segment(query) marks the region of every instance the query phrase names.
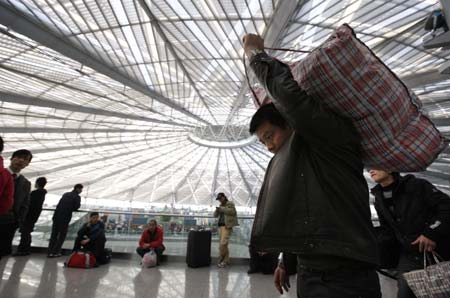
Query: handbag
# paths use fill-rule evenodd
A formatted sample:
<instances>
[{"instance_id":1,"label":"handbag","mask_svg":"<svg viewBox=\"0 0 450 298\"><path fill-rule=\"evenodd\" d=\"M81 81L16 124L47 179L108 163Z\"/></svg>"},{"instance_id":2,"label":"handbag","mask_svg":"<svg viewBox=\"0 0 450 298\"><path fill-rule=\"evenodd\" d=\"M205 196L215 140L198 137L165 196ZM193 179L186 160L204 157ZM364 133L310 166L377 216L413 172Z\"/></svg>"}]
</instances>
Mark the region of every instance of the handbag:
<instances>
[{"instance_id":1,"label":"handbag","mask_svg":"<svg viewBox=\"0 0 450 298\"><path fill-rule=\"evenodd\" d=\"M428 259L429 255L424 250L424 269L404 273L403 276L411 289L417 298L450 298L450 261L444 262L442 258L438 254L433 251L431 255L435 262L435 264L427 266L427 259L431 263Z\"/></svg>"}]
</instances>

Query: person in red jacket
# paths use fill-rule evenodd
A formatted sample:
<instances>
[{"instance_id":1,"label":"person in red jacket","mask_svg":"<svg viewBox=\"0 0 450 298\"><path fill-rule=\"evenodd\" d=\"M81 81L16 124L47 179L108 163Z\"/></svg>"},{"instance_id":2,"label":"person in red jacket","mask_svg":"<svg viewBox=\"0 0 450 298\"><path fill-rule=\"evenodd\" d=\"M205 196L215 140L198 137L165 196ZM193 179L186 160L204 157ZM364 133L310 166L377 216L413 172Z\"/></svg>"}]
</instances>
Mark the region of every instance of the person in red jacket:
<instances>
[{"instance_id":1,"label":"person in red jacket","mask_svg":"<svg viewBox=\"0 0 450 298\"><path fill-rule=\"evenodd\" d=\"M157 224L156 220L153 219L149 221L148 227L144 230L142 234L139 242L139 246L135 251L142 257L148 252L152 249L154 250L158 257L157 259L159 264L160 257L165 249L165 247L163 244L163 229L159 226Z\"/></svg>"},{"instance_id":2,"label":"person in red jacket","mask_svg":"<svg viewBox=\"0 0 450 298\"><path fill-rule=\"evenodd\" d=\"M4 157L0 156L0 215L5 213L10 210L13 205L14 199L14 182L13 178L11 174L8 170L4 168L3 158ZM0 155L3 150L3 140L0 136Z\"/></svg>"}]
</instances>

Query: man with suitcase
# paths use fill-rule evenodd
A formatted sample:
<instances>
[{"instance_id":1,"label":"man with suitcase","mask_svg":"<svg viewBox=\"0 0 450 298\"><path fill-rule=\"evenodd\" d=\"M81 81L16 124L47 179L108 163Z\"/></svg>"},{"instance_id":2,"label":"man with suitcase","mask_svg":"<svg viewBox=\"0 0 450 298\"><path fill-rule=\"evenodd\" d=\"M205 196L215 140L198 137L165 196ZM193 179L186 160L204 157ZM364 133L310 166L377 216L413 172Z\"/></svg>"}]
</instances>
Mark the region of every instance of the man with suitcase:
<instances>
[{"instance_id":1,"label":"man with suitcase","mask_svg":"<svg viewBox=\"0 0 450 298\"><path fill-rule=\"evenodd\" d=\"M220 236L219 249L220 257L218 265L219 268L223 268L230 264L229 255L228 244L231 233L233 227L238 225L236 211L234 203L228 200L224 193L220 192L215 200L220 200L221 206L217 207L214 213L214 217L218 217L219 234Z\"/></svg>"}]
</instances>

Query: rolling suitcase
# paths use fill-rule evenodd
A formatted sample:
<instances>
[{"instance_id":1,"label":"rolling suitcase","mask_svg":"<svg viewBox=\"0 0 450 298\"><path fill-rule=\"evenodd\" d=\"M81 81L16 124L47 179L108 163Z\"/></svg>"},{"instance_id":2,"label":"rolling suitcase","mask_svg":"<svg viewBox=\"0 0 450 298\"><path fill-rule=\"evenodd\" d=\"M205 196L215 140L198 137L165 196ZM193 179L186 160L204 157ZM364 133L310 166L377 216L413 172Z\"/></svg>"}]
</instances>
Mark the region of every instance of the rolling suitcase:
<instances>
[{"instance_id":1,"label":"rolling suitcase","mask_svg":"<svg viewBox=\"0 0 450 298\"><path fill-rule=\"evenodd\" d=\"M195 268L205 266L209 266L211 263L211 231L190 231L188 235L187 251L186 256L186 262L188 267Z\"/></svg>"}]
</instances>

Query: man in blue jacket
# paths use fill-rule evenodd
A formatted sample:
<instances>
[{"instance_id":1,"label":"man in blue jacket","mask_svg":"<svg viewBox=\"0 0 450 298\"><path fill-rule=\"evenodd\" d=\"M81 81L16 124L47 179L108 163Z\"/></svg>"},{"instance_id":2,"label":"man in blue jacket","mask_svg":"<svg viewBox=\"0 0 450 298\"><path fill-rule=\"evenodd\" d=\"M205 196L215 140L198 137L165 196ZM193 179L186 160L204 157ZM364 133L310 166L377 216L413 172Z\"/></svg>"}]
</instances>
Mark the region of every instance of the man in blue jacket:
<instances>
[{"instance_id":1,"label":"man in blue jacket","mask_svg":"<svg viewBox=\"0 0 450 298\"><path fill-rule=\"evenodd\" d=\"M82 248L94 254L94 256L98 259L102 257L104 253L105 244L106 240L105 235L105 226L103 222L99 220L99 212L91 212L89 217L89 221L82 226L78 232L74 245L73 251L78 251Z\"/></svg>"},{"instance_id":2,"label":"man in blue jacket","mask_svg":"<svg viewBox=\"0 0 450 298\"><path fill-rule=\"evenodd\" d=\"M375 270L378 262L378 256L370 214L368 188L363 173L360 138L351 121L325 109L321 102L308 96L293 78L288 66L264 53L264 41L258 36L249 34L244 37L244 50L249 59L251 68L273 102L260 108L253 117L250 124L250 130L274 155L268 166L260 193L252 231L251 244L258 251L275 251L297 254L297 297L352 297L381 298L378 276ZM290 287L284 264L280 263L274 274L275 285L280 293Z\"/></svg>"},{"instance_id":3,"label":"man in blue jacket","mask_svg":"<svg viewBox=\"0 0 450 298\"><path fill-rule=\"evenodd\" d=\"M57 257L61 256L61 249L66 237L70 221L72 217L72 212L77 211L80 206L81 198L79 194L82 192L83 186L82 184L76 184L73 190L64 194L57 205L52 219L53 219L52 231L48 249L48 258Z\"/></svg>"}]
</instances>

